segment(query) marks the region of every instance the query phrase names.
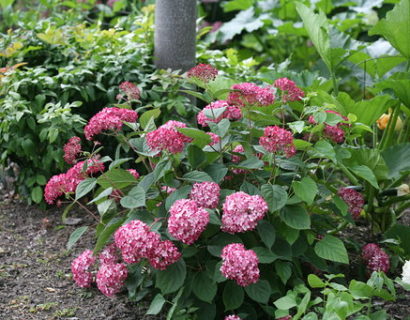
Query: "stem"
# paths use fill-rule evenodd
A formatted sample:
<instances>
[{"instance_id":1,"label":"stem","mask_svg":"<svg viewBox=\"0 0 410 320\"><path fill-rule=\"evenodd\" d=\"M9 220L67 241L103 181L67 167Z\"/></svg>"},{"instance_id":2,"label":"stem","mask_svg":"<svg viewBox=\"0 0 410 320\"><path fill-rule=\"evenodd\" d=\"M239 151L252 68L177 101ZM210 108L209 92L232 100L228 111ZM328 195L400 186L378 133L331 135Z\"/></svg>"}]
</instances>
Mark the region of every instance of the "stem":
<instances>
[{"instance_id":1,"label":"stem","mask_svg":"<svg viewBox=\"0 0 410 320\"><path fill-rule=\"evenodd\" d=\"M395 128L397 120L399 115L400 107L400 103L398 103L394 108L392 115L389 120L387 127L384 133L381 141L379 146L379 150L383 151L389 144L390 141L394 133Z\"/></svg>"},{"instance_id":2,"label":"stem","mask_svg":"<svg viewBox=\"0 0 410 320\"><path fill-rule=\"evenodd\" d=\"M333 88L334 96L337 96L338 94L338 86L336 76L334 72L331 72L332 80L333 84Z\"/></svg>"},{"instance_id":3,"label":"stem","mask_svg":"<svg viewBox=\"0 0 410 320\"><path fill-rule=\"evenodd\" d=\"M359 185L359 182L357 178L356 180L356 178L344 165L340 164L340 167L343 172L344 173L345 173L348 178L349 178L353 185Z\"/></svg>"}]
</instances>

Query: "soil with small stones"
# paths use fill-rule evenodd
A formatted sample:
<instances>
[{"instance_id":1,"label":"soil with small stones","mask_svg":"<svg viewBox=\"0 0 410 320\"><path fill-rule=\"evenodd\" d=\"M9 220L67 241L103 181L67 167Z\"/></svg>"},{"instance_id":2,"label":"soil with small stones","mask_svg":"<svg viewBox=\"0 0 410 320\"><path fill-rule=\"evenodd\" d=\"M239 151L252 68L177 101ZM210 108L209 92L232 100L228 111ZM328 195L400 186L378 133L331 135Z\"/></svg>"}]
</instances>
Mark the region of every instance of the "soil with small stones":
<instances>
[{"instance_id":1,"label":"soil with small stones","mask_svg":"<svg viewBox=\"0 0 410 320\"><path fill-rule=\"evenodd\" d=\"M153 317L145 316L146 304L129 302L125 294L120 294L112 298L108 298L101 294L96 288L82 289L75 286L71 277L70 265L73 258L85 249L94 247L94 240L90 231L84 236L71 251L66 251L66 244L71 232L80 226L93 224L93 221L80 212L76 214L81 220L80 224L73 226L63 225L61 221L62 210L53 210L43 211L31 206L13 203L8 204L0 203L0 319L9 320L51 319L94 320L102 319L123 320L136 319L140 320L157 319Z\"/></svg>"}]
</instances>

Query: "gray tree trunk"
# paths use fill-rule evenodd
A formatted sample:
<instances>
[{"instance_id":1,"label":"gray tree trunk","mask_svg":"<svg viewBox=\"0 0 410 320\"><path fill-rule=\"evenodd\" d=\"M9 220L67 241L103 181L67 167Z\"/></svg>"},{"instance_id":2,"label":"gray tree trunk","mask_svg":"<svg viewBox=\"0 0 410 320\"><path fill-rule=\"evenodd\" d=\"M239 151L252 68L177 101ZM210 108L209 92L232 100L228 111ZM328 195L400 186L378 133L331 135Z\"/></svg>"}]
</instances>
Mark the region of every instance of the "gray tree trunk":
<instances>
[{"instance_id":1,"label":"gray tree trunk","mask_svg":"<svg viewBox=\"0 0 410 320\"><path fill-rule=\"evenodd\" d=\"M155 23L155 64L157 68L164 69L170 68L173 70L182 70L183 73L195 65L196 41L196 30L197 4L196 0L156 0Z\"/></svg>"}]
</instances>

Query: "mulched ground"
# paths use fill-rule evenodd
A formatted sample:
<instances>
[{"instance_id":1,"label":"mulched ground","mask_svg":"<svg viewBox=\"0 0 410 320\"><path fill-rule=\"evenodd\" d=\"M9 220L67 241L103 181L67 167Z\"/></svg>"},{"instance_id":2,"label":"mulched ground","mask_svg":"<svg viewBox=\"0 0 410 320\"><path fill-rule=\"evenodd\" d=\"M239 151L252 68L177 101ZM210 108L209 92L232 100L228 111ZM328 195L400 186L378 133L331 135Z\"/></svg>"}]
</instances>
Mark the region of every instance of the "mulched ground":
<instances>
[{"instance_id":1,"label":"mulched ground","mask_svg":"<svg viewBox=\"0 0 410 320\"><path fill-rule=\"evenodd\" d=\"M91 234L83 237L71 251L67 251L65 246L72 231L79 226L84 225L89 225L93 222L83 213L76 214L83 219L79 225L75 226L62 225L61 220L62 210L55 210L43 211L31 206L15 203L8 204L0 203L0 319L9 320L16 319L20 320L39 319L44 320L49 319L96 320L101 319L124 320L136 319L141 320L156 319L144 315L147 305L142 303L137 304L128 302L125 295L119 295L111 299L104 296L95 288L87 290L76 287L71 279L70 266L72 259L85 249L93 247L93 239Z\"/></svg>"}]
</instances>

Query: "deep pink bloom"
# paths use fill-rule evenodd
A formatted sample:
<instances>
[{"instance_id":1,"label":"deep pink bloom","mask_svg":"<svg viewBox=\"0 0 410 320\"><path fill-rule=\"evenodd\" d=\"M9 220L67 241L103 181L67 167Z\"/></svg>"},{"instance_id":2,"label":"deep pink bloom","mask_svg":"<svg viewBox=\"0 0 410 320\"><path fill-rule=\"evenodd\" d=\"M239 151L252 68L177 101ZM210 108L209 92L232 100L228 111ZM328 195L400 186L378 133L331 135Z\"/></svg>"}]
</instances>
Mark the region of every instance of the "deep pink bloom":
<instances>
[{"instance_id":1,"label":"deep pink bloom","mask_svg":"<svg viewBox=\"0 0 410 320\"><path fill-rule=\"evenodd\" d=\"M97 258L93 256L93 252L90 250L85 250L76 258L72 261L71 268L74 280L78 286L83 288L90 287L93 279L92 273L88 270L95 262Z\"/></svg>"},{"instance_id":2,"label":"deep pink bloom","mask_svg":"<svg viewBox=\"0 0 410 320\"><path fill-rule=\"evenodd\" d=\"M135 178L135 179L139 179L140 176L138 172L134 169L128 169L127 171L132 174Z\"/></svg>"},{"instance_id":3,"label":"deep pink bloom","mask_svg":"<svg viewBox=\"0 0 410 320\"><path fill-rule=\"evenodd\" d=\"M238 283L237 284L244 287L257 282L259 279L259 270L258 266L259 260L256 254L253 250L246 250L243 244L237 243L232 243L224 247L222 251L221 257L223 261L220 271L226 278L234 280Z\"/></svg>"},{"instance_id":4,"label":"deep pink bloom","mask_svg":"<svg viewBox=\"0 0 410 320\"><path fill-rule=\"evenodd\" d=\"M228 103L232 105L243 106L247 105L266 106L270 105L274 103L275 97L273 90L270 88L264 88L260 87L253 83L239 83L241 84L236 84L231 87L233 91L229 94L228 99Z\"/></svg>"},{"instance_id":5,"label":"deep pink bloom","mask_svg":"<svg viewBox=\"0 0 410 320\"><path fill-rule=\"evenodd\" d=\"M205 229L209 221L209 213L203 208L199 206L195 201L186 199L176 200L169 210L170 214L168 221L168 231L172 236L186 244L190 244L194 243Z\"/></svg>"},{"instance_id":6,"label":"deep pink bloom","mask_svg":"<svg viewBox=\"0 0 410 320\"><path fill-rule=\"evenodd\" d=\"M287 130L281 128L277 126L269 126L264 129L264 134L259 140L259 144L263 147L268 151L274 153L284 153L287 158L291 157L296 154L296 150L293 141L293 136L291 132Z\"/></svg>"},{"instance_id":7,"label":"deep pink bloom","mask_svg":"<svg viewBox=\"0 0 410 320\"><path fill-rule=\"evenodd\" d=\"M218 74L218 70L210 65L208 64L200 64L190 69L187 73L187 77L190 78L196 78L201 80L204 82L214 81Z\"/></svg>"},{"instance_id":8,"label":"deep pink bloom","mask_svg":"<svg viewBox=\"0 0 410 320\"><path fill-rule=\"evenodd\" d=\"M348 206L348 209L354 219L358 219L365 203L363 196L360 193L353 189L349 188L341 188L338 190L338 194Z\"/></svg>"},{"instance_id":9,"label":"deep pink bloom","mask_svg":"<svg viewBox=\"0 0 410 320\"><path fill-rule=\"evenodd\" d=\"M176 262L181 258L182 254L174 244L168 240L159 242L151 253L150 258L149 256L149 261L152 267L159 270L164 270L170 265Z\"/></svg>"},{"instance_id":10,"label":"deep pink bloom","mask_svg":"<svg viewBox=\"0 0 410 320\"><path fill-rule=\"evenodd\" d=\"M68 142L65 144L63 148L64 152L64 160L69 164L75 164L77 160L76 160L78 156L81 152L81 140L79 137L75 136L71 138L70 138Z\"/></svg>"},{"instance_id":11,"label":"deep pink bloom","mask_svg":"<svg viewBox=\"0 0 410 320\"><path fill-rule=\"evenodd\" d=\"M218 123L225 118L231 120L237 120L242 118L242 114L239 107L230 105L227 101L222 100L218 100L208 105L202 110L198 113L197 118L197 123L204 127L209 126L209 122ZM214 110L221 108L226 108L224 112L218 117L214 119L208 118L205 114L205 110Z\"/></svg>"},{"instance_id":12,"label":"deep pink bloom","mask_svg":"<svg viewBox=\"0 0 410 320\"><path fill-rule=\"evenodd\" d=\"M367 262L369 261L371 257L373 257L376 253L380 251L381 249L378 244L373 243L369 243L362 247L362 259L366 261Z\"/></svg>"},{"instance_id":13,"label":"deep pink bloom","mask_svg":"<svg viewBox=\"0 0 410 320\"><path fill-rule=\"evenodd\" d=\"M194 184L190 194L190 199L195 201L198 205L204 208L214 209L218 206L220 193L220 188L218 184L214 182L203 182L199 183Z\"/></svg>"},{"instance_id":14,"label":"deep pink bloom","mask_svg":"<svg viewBox=\"0 0 410 320\"><path fill-rule=\"evenodd\" d=\"M64 173L62 174L56 175L50 178L45 187L44 194L45 201L50 205L54 203L56 199L68 192L72 192L76 189L75 188L66 178L66 174Z\"/></svg>"},{"instance_id":15,"label":"deep pink bloom","mask_svg":"<svg viewBox=\"0 0 410 320\"><path fill-rule=\"evenodd\" d=\"M324 136L332 140L333 142L338 143L343 143L345 139L345 133L342 127L348 125L345 123L338 123L337 125L333 126L330 125L325 122L325 124L324 122L325 127L323 131ZM330 113L335 114L341 117L344 121L348 121L348 118L342 115L338 112L333 110L325 110L326 113ZM316 122L313 116L309 116L308 121L311 124L316 124Z\"/></svg>"},{"instance_id":16,"label":"deep pink bloom","mask_svg":"<svg viewBox=\"0 0 410 320\"><path fill-rule=\"evenodd\" d=\"M220 137L216 134L211 132L207 132L207 133L211 138L212 140L208 145L212 146L219 143L221 141Z\"/></svg>"},{"instance_id":17,"label":"deep pink bloom","mask_svg":"<svg viewBox=\"0 0 410 320\"><path fill-rule=\"evenodd\" d=\"M126 263L138 263L142 259L151 257L153 251L160 241L160 235L151 231L148 225L138 220L134 220L120 227L114 234L115 244L121 251L123 259Z\"/></svg>"},{"instance_id":18,"label":"deep pink bloom","mask_svg":"<svg viewBox=\"0 0 410 320\"><path fill-rule=\"evenodd\" d=\"M111 243L102 250L99 256L99 260L100 264L113 264L118 262L120 257L119 257L117 248L115 244L116 243Z\"/></svg>"},{"instance_id":19,"label":"deep pink bloom","mask_svg":"<svg viewBox=\"0 0 410 320\"><path fill-rule=\"evenodd\" d=\"M282 102L287 103L285 102L290 102L300 100L304 97L304 93L301 89L296 86L295 82L287 78L280 78L275 81L274 84L275 87L283 91L282 94Z\"/></svg>"},{"instance_id":20,"label":"deep pink bloom","mask_svg":"<svg viewBox=\"0 0 410 320\"><path fill-rule=\"evenodd\" d=\"M222 225L221 229L225 232L234 233L243 232L255 229L259 220L263 219L268 210L268 206L265 200L260 195L249 195L244 192L236 192L226 197L225 201L223 205Z\"/></svg>"},{"instance_id":21,"label":"deep pink bloom","mask_svg":"<svg viewBox=\"0 0 410 320\"><path fill-rule=\"evenodd\" d=\"M104 108L90 119L88 123L84 129L84 133L87 140L92 140L94 136L99 134L105 131L117 131L121 130L124 121L129 122L136 122L138 116L136 112L132 110L114 107L110 108Z\"/></svg>"},{"instance_id":22,"label":"deep pink bloom","mask_svg":"<svg viewBox=\"0 0 410 320\"><path fill-rule=\"evenodd\" d=\"M147 133L146 138L147 145L153 150L161 151L166 150L174 154L182 152L185 146L185 144L192 141L192 139L188 137L177 131L177 128L186 128L186 124L176 121L171 120L166 123L155 130L151 132Z\"/></svg>"},{"instance_id":23,"label":"deep pink bloom","mask_svg":"<svg viewBox=\"0 0 410 320\"><path fill-rule=\"evenodd\" d=\"M124 263L111 263L109 264L102 264L99 269L96 276L96 281L98 289L107 297L111 297L120 291L125 282L128 275L128 271Z\"/></svg>"},{"instance_id":24,"label":"deep pink bloom","mask_svg":"<svg viewBox=\"0 0 410 320\"><path fill-rule=\"evenodd\" d=\"M368 261L367 264L367 268L371 271L382 271L386 273L389 271L390 267L390 262L388 254L382 249L381 249L373 255Z\"/></svg>"},{"instance_id":25,"label":"deep pink bloom","mask_svg":"<svg viewBox=\"0 0 410 320\"><path fill-rule=\"evenodd\" d=\"M138 87L134 84L130 82L126 81L124 82L123 82L119 85L119 89L127 95L128 100L139 100L140 96L140 91Z\"/></svg>"},{"instance_id":26,"label":"deep pink bloom","mask_svg":"<svg viewBox=\"0 0 410 320\"><path fill-rule=\"evenodd\" d=\"M228 316L227 316L223 319L226 320L242 320L239 316L235 315L230 315Z\"/></svg>"}]
</instances>

